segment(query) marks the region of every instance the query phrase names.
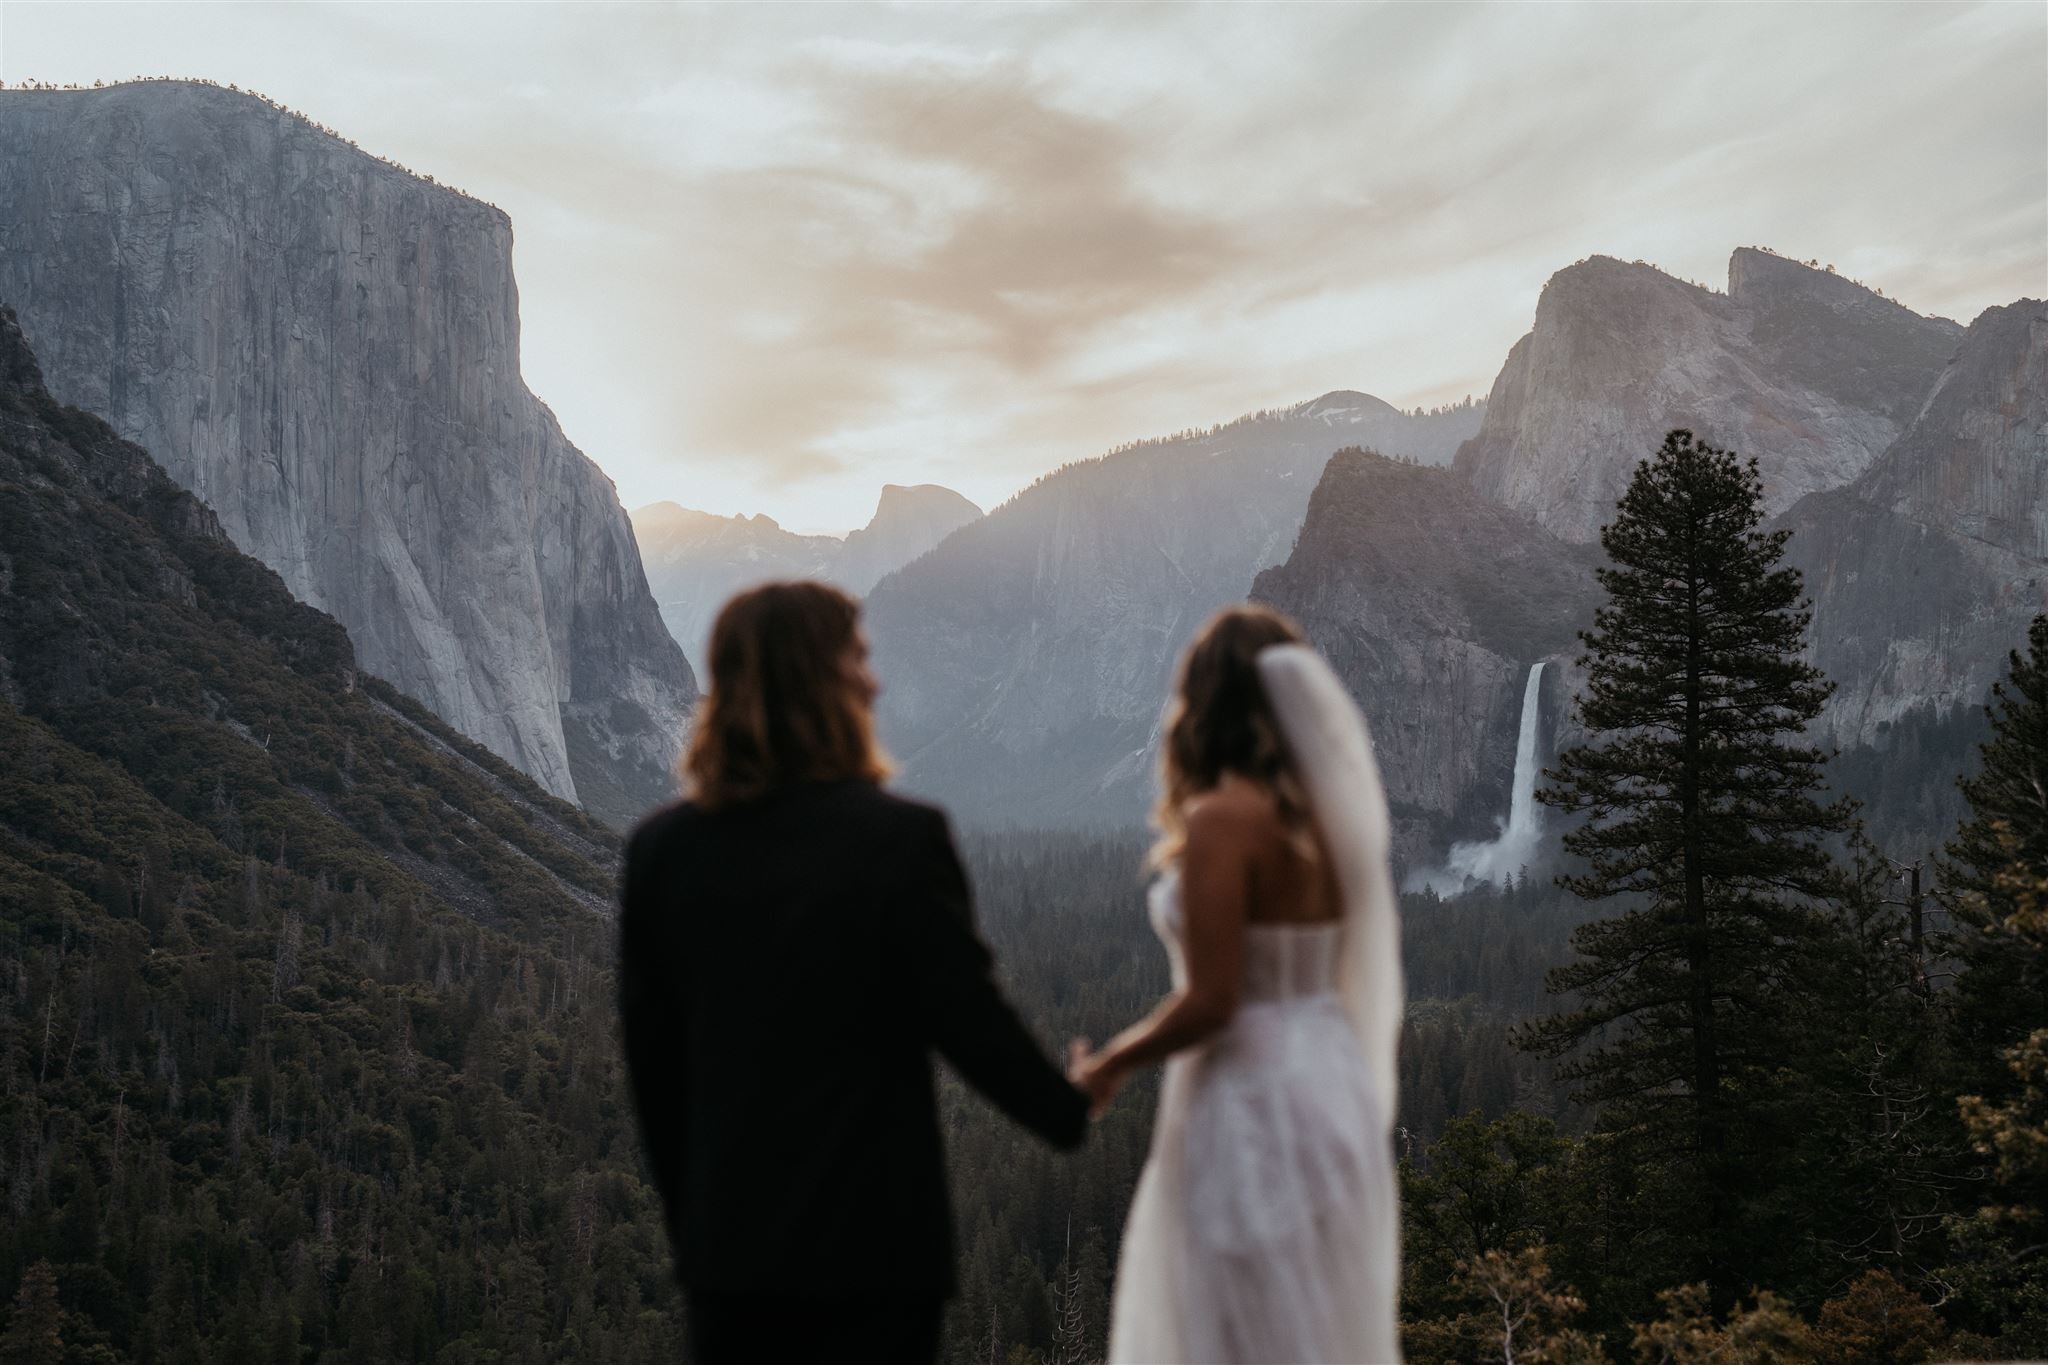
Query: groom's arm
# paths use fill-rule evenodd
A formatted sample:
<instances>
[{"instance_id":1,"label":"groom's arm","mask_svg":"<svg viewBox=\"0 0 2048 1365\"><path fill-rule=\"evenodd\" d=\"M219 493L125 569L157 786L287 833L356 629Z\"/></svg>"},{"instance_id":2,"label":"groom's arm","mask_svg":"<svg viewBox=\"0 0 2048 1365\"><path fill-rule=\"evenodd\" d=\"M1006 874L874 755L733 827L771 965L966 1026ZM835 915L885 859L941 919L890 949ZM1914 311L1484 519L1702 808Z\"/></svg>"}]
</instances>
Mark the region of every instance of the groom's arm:
<instances>
[{"instance_id":1,"label":"groom's arm","mask_svg":"<svg viewBox=\"0 0 2048 1365\"><path fill-rule=\"evenodd\" d=\"M974 929L968 884L943 815L932 811L916 852L912 884L903 913L908 931L902 946L914 1010L927 1039L968 1082L1011 1117L1062 1149L1078 1146L1087 1133L1087 1101L1054 1066L1004 998L994 979L992 955Z\"/></svg>"}]
</instances>

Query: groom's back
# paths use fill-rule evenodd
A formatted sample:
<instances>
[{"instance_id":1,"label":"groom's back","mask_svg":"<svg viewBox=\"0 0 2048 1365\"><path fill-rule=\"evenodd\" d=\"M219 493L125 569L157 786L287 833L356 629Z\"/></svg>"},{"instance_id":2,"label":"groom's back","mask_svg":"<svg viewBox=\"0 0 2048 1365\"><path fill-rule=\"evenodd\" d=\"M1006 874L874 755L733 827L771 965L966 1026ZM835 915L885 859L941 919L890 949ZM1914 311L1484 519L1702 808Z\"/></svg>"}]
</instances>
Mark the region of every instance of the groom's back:
<instances>
[{"instance_id":1,"label":"groom's back","mask_svg":"<svg viewBox=\"0 0 2048 1365\"><path fill-rule=\"evenodd\" d=\"M686 802L650 818L633 837L622 939L636 1085L644 1111L651 1158L670 1206L681 1276L692 1288L831 1294L882 1285L943 1290L950 1282L950 1233L925 1037L912 1003L901 997L907 957L923 950L905 912L956 865L942 815L858 781L794 786L764 800L708 813ZM647 1014L635 1040L630 997L635 990L664 993Z\"/></svg>"}]
</instances>

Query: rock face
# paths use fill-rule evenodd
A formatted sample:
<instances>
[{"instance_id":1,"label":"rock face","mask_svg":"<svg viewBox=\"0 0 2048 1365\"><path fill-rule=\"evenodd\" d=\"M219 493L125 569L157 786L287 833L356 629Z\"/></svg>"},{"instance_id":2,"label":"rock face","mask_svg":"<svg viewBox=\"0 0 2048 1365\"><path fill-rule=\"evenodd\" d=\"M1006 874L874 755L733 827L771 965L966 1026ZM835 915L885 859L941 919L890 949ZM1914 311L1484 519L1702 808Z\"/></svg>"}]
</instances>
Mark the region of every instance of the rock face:
<instances>
[{"instance_id":1,"label":"rock face","mask_svg":"<svg viewBox=\"0 0 2048 1365\"><path fill-rule=\"evenodd\" d=\"M1860 474L1901 434L1955 351L1962 330L1951 321L1922 317L1843 278L1752 248L1734 252L1725 296L1644 266L1596 256L1553 275L1541 296L1533 331L1514 346L1492 390L1481 430L1456 456L1456 466L1489 499L1526 511L1568 541L1591 542L1612 512L1636 463L1656 450L1667 430L1685 426L1710 441L1762 459L1768 510L1775 515L1807 493L1839 486Z\"/></svg>"},{"instance_id":2,"label":"rock face","mask_svg":"<svg viewBox=\"0 0 2048 1365\"><path fill-rule=\"evenodd\" d=\"M155 849L176 872L179 902L192 893L195 924L223 908L198 888L222 869L262 860L270 881L290 875L375 893L394 905L457 908L485 922L559 943L563 928L609 913L618 847L613 835L380 680L362 675L343 627L292 596L275 573L233 547L215 514L100 420L51 399L13 312L0 306L0 753L6 753L6 848L13 913L28 909L21 876L32 870L77 882L103 863L125 869Z\"/></svg>"},{"instance_id":3,"label":"rock face","mask_svg":"<svg viewBox=\"0 0 2048 1365\"><path fill-rule=\"evenodd\" d=\"M671 501L636 508L631 516L651 588L668 629L701 675L706 667L705 647L715 615L729 595L745 587L780 578L829 577L843 542L832 536L806 536L788 532L766 515L724 517L687 509Z\"/></svg>"},{"instance_id":4,"label":"rock face","mask_svg":"<svg viewBox=\"0 0 2048 1365\"><path fill-rule=\"evenodd\" d=\"M661 798L696 688L687 664L660 623L629 525L607 477L577 450L521 379L511 225L502 212L385 163L254 97L199 85L157 81L93 92L0 92L0 300L16 306L58 399L104 415L122 435L152 449L175 480L211 505L236 544L274 569L295 595L345 624L362 662L557 793L619 821Z\"/></svg>"},{"instance_id":5,"label":"rock face","mask_svg":"<svg viewBox=\"0 0 2048 1365\"><path fill-rule=\"evenodd\" d=\"M2048 304L2029 300L1985 311L1971 326L1956 356L1906 431L1867 472L1846 487L1804 498L1780 520L1793 531L1787 554L1803 571L1815 604L1814 659L1839 685L1825 718L1832 739L1840 745L1883 744L1885 730L1922 708L1940 715L1981 702L2034 615L2048 608Z\"/></svg>"},{"instance_id":6,"label":"rock face","mask_svg":"<svg viewBox=\"0 0 2048 1365\"><path fill-rule=\"evenodd\" d=\"M1390 452L1441 459L1478 425L1479 406L1414 417L1361 394L1341 393L1203 432L1139 445L1058 470L879 584L869 599L868 624L884 692L880 703L884 737L902 764L904 785L954 805L965 817L981 823L1063 825L1099 821L1136 823L1150 802L1157 726L1176 656L1196 627L1219 607L1243 599L1259 569L1285 560L1322 467L1340 447L1370 443Z\"/></svg>"},{"instance_id":7,"label":"rock face","mask_svg":"<svg viewBox=\"0 0 2048 1365\"><path fill-rule=\"evenodd\" d=\"M1295 617L1337 670L1369 717L1396 820L1398 855L1409 865L1450 836L1482 832L1499 813L1511 779L1525 682L1533 663L1568 659L1598 599L1595 550L1560 540L1525 515L1483 500L1453 471L1414 466L1355 449L1332 457L1311 499L1299 538L1285 564L1259 573L1250 595ZM1564 699L1555 668L1546 670L1543 709L1553 721L1540 732L1548 739Z\"/></svg>"},{"instance_id":8,"label":"rock face","mask_svg":"<svg viewBox=\"0 0 2048 1365\"><path fill-rule=\"evenodd\" d=\"M882 578L930 551L956 530L982 517L981 508L952 490L932 484L905 486L890 484L883 488L875 514L867 525L847 535L833 568L831 576L857 594L865 596Z\"/></svg>"}]
</instances>

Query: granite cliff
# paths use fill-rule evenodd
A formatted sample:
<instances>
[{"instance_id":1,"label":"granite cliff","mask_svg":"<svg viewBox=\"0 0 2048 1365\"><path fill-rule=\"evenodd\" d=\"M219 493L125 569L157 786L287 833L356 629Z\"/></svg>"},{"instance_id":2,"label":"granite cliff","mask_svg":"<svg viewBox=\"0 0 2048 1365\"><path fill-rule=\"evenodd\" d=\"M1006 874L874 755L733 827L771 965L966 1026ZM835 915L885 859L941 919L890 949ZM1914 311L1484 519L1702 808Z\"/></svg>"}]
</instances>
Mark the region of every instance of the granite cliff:
<instances>
[{"instance_id":1,"label":"granite cliff","mask_svg":"<svg viewBox=\"0 0 2048 1365\"><path fill-rule=\"evenodd\" d=\"M554 941L609 909L618 841L606 830L360 667L347 634L333 619L295 599L275 572L235 548L217 516L98 418L54 401L12 311L0 306L0 753L0 857L13 913L36 920L41 902L23 891L24 878L104 886L110 874L177 908L176 942L192 943L191 928L228 911L217 884L247 885L298 877L330 897L351 884L423 913L455 908L475 919Z\"/></svg>"},{"instance_id":2,"label":"granite cliff","mask_svg":"<svg viewBox=\"0 0 2048 1365\"><path fill-rule=\"evenodd\" d=\"M1775 515L1806 494L1839 486L1861 474L1913 418L1958 345L1962 329L1948 320L1923 317L1845 278L1746 247L1732 254L1726 295L1687 283L1646 265L1596 256L1556 273L1543 290L1532 331L1514 346L1491 392L1482 429L1456 455L1456 466L1485 497L1526 511L1564 539L1590 543L1611 514L1633 468L1676 426L1762 459L1768 510Z\"/></svg>"},{"instance_id":3,"label":"granite cliff","mask_svg":"<svg viewBox=\"0 0 2048 1365\"><path fill-rule=\"evenodd\" d=\"M2048 608L2048 302L2024 300L1981 314L1906 431L1864 474L1844 487L1806 497L1779 520L1793 531L1787 554L1802 570L1814 600L1813 657L1839 685L1823 723L1841 746L1886 744L1886 732L1918 710L1943 715L1981 702L2034 615Z\"/></svg>"},{"instance_id":4,"label":"granite cliff","mask_svg":"<svg viewBox=\"0 0 2048 1365\"><path fill-rule=\"evenodd\" d=\"M1501 811L1512 773L1525 683L1533 663L1569 659L1598 599L1594 549L1560 540L1523 514L1483 500L1455 472L1403 463L1353 448L1333 456L1309 503L1301 533L1287 562L1258 574L1250 595L1295 617L1368 711L1396 822L1397 853L1407 866L1451 836L1483 834ZM1547 669L1542 697L1551 732L1564 707L1563 684Z\"/></svg>"},{"instance_id":5,"label":"granite cliff","mask_svg":"<svg viewBox=\"0 0 2048 1365\"><path fill-rule=\"evenodd\" d=\"M1245 594L1258 570L1286 558L1322 468L1338 448L1360 444L1439 463L1478 425L1479 405L1424 415L1406 414L1363 394L1343 392L1209 430L1140 444L1058 470L880 583L869 598L868 625L885 691L880 703L883 732L911 789L946 800L976 822L1056 825L1140 819L1151 797L1155 732L1177 654L1204 618Z\"/></svg>"},{"instance_id":6,"label":"granite cliff","mask_svg":"<svg viewBox=\"0 0 2048 1365\"><path fill-rule=\"evenodd\" d=\"M173 478L211 506L235 544L274 569L297 597L343 622L362 662L560 795L618 822L662 797L695 689L688 665L660 622L628 521L606 476L574 446L521 378L512 228L503 212L369 156L305 120L251 96L193 83L153 82L91 91L0 91L0 301L15 306L58 399L103 415L120 434L152 449Z\"/></svg>"},{"instance_id":7,"label":"granite cliff","mask_svg":"<svg viewBox=\"0 0 2048 1365\"><path fill-rule=\"evenodd\" d=\"M908 486L890 484L883 487L875 513L867 525L848 534L832 568L832 577L857 594L866 595L882 578L927 553L954 531L982 517L981 508L951 489L931 484Z\"/></svg>"}]
</instances>

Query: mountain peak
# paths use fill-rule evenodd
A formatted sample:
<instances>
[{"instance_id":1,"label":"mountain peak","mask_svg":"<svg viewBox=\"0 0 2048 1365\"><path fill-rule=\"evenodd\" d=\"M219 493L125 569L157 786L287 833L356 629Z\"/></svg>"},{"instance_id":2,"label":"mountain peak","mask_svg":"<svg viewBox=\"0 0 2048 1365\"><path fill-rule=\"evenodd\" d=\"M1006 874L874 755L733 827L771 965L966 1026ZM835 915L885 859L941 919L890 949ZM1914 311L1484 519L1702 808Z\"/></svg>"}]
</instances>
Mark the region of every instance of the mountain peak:
<instances>
[{"instance_id":1,"label":"mountain peak","mask_svg":"<svg viewBox=\"0 0 2048 1365\"><path fill-rule=\"evenodd\" d=\"M1713 290L1675 276L1644 260L1626 261L1616 257L1594 254L1554 272L1545 285L1538 302L1538 317L1561 308L1569 310L1605 307L1619 300L1630 300L1638 304L1654 298L1669 298L1675 307L1691 307L1701 300L1716 297Z\"/></svg>"},{"instance_id":2,"label":"mountain peak","mask_svg":"<svg viewBox=\"0 0 2048 1365\"><path fill-rule=\"evenodd\" d=\"M875 513L868 524L869 530L892 517L907 515L963 516L972 519L981 515L980 508L952 489L936 484L901 485L890 483L882 487Z\"/></svg>"},{"instance_id":3,"label":"mountain peak","mask_svg":"<svg viewBox=\"0 0 2048 1365\"><path fill-rule=\"evenodd\" d=\"M680 520L686 518L708 515L685 507L671 500L661 500L632 509L629 515L636 524L642 521Z\"/></svg>"},{"instance_id":4,"label":"mountain peak","mask_svg":"<svg viewBox=\"0 0 2048 1365\"><path fill-rule=\"evenodd\" d=\"M1875 290L1836 272L1833 266L1794 260L1763 247L1739 247L1732 252L1728 268L1728 297L1745 308L1767 307L1788 299L1809 299L1837 310L1911 311Z\"/></svg>"},{"instance_id":5,"label":"mountain peak","mask_svg":"<svg viewBox=\"0 0 2048 1365\"><path fill-rule=\"evenodd\" d=\"M1321 418L1328 422L1357 422L1396 413L1397 409L1387 402L1372 395L1353 390L1334 390L1301 404L1295 411L1300 416Z\"/></svg>"},{"instance_id":6,"label":"mountain peak","mask_svg":"<svg viewBox=\"0 0 2048 1365\"><path fill-rule=\"evenodd\" d=\"M110 111L125 110L154 122L170 122L183 137L204 136L209 129L227 150L234 147L234 139L220 136L221 130L260 121L274 124L279 135L302 139L310 134L379 169L371 173L390 175L446 194L475 210L485 210L501 229L510 232L510 217L497 205L361 147L354 140L305 113L253 89L190 78L143 77L91 87L15 86L0 90L0 98L17 111L45 110L64 120L104 119Z\"/></svg>"},{"instance_id":7,"label":"mountain peak","mask_svg":"<svg viewBox=\"0 0 2048 1365\"><path fill-rule=\"evenodd\" d=\"M1479 435L1461 449L1456 460L1483 494L1523 510L1569 541L1592 542L1636 465L1673 427L1687 427L1715 442L1762 458L1766 509L1774 515L1806 493L1846 483L1864 470L1910 421L1954 352L1961 330L1945 320L1924 318L1846 279L1752 247L1733 253L1727 295L1680 279L1644 262L1595 255L1555 273L1543 289L1531 332L1515 345L1493 388Z\"/></svg>"},{"instance_id":8,"label":"mountain peak","mask_svg":"<svg viewBox=\"0 0 2048 1365\"><path fill-rule=\"evenodd\" d=\"M848 534L834 576L857 593L865 594L884 576L924 555L959 528L982 517L982 509L958 493L938 484L905 485L888 484L883 487L875 513L867 525Z\"/></svg>"}]
</instances>

